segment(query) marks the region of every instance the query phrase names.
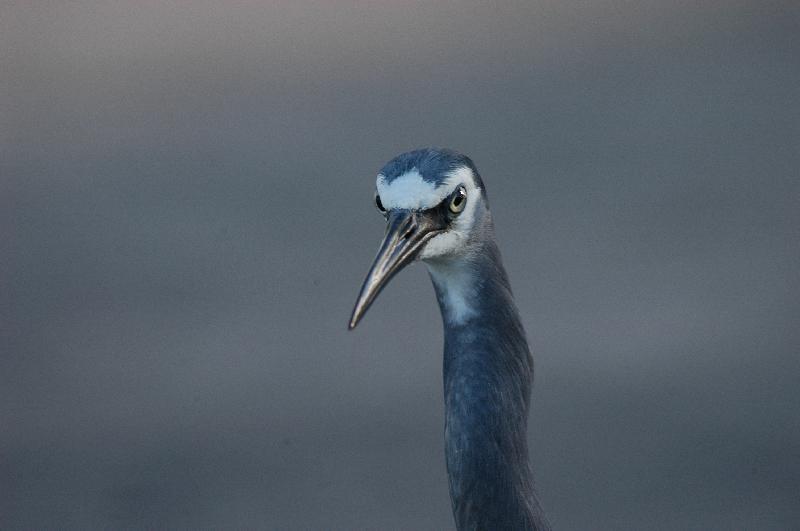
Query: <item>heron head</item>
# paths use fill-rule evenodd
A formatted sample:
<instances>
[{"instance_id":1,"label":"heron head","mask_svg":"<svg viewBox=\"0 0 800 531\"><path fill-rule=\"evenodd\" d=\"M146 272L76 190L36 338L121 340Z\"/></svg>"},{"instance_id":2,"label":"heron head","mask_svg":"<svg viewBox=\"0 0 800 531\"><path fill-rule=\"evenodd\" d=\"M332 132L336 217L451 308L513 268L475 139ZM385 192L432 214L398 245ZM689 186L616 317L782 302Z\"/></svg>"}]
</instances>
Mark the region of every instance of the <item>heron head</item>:
<instances>
[{"instance_id":1,"label":"heron head","mask_svg":"<svg viewBox=\"0 0 800 531\"><path fill-rule=\"evenodd\" d=\"M487 218L488 207L482 181L472 161L467 157L454 151L437 149L423 149L402 154L387 163L378 174L376 182L375 205L387 220L386 235L359 294L349 325L350 329L354 328L382 289L397 272L410 263L419 259L427 261L458 260L473 250L475 240L480 237Z\"/></svg>"}]
</instances>

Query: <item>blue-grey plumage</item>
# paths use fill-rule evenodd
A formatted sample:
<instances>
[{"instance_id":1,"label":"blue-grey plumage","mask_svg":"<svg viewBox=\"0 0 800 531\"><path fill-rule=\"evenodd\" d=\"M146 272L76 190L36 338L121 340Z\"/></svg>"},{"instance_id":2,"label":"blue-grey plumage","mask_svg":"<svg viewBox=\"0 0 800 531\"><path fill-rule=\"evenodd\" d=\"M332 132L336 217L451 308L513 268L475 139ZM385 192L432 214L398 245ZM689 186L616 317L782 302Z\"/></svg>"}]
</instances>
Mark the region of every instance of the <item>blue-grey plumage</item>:
<instances>
[{"instance_id":1,"label":"blue-grey plumage","mask_svg":"<svg viewBox=\"0 0 800 531\"><path fill-rule=\"evenodd\" d=\"M353 329L381 290L397 271L418 258L426 264L433 282L444 325L445 454L453 512L458 530L550 529L536 498L528 456L527 423L534 366L530 351L495 239L493 225L483 182L473 162L465 156L449 150L423 149L400 155L384 166L377 178L376 204L388 219L387 234L358 297L349 326Z\"/></svg>"}]
</instances>

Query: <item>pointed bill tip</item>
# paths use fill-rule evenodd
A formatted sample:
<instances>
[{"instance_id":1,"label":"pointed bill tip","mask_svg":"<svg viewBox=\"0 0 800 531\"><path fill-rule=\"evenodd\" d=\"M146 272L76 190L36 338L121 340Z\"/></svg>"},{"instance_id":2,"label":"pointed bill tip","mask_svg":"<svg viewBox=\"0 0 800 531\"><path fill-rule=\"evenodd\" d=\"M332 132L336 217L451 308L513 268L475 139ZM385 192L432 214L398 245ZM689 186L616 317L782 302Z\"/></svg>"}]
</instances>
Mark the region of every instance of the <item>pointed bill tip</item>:
<instances>
[{"instance_id":1,"label":"pointed bill tip","mask_svg":"<svg viewBox=\"0 0 800 531\"><path fill-rule=\"evenodd\" d=\"M348 323L348 330L353 330L358 324L365 313L367 308L371 302L372 297L367 296L363 293L360 295L352 312L351 317Z\"/></svg>"}]
</instances>

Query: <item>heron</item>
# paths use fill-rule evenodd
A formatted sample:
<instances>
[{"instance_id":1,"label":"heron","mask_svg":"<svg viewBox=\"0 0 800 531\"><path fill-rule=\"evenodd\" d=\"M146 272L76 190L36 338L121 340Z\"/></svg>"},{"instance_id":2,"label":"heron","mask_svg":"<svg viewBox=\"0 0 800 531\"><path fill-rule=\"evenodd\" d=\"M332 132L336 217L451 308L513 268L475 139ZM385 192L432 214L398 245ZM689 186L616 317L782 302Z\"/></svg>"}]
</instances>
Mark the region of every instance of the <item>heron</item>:
<instances>
[{"instance_id":1,"label":"heron","mask_svg":"<svg viewBox=\"0 0 800 531\"><path fill-rule=\"evenodd\" d=\"M426 265L433 284L444 327L443 375L445 410L445 454L452 510L458 530L550 530L535 492L527 441L527 424L533 374L532 357L497 244L485 188L475 164L466 155L447 149L427 148L400 154L382 168L376 177L375 205L387 220L386 233L357 298L348 327L352 331L388 282L405 266L419 260Z\"/></svg>"}]
</instances>

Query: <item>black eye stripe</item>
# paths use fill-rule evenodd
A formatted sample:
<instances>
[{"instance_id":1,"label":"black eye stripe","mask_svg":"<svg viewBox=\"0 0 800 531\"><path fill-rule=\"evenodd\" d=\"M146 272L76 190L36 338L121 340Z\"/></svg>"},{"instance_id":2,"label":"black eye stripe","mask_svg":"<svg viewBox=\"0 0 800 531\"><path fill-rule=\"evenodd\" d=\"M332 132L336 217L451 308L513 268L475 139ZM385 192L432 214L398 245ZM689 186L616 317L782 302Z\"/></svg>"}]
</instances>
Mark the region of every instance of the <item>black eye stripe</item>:
<instances>
[{"instance_id":1,"label":"black eye stripe","mask_svg":"<svg viewBox=\"0 0 800 531\"><path fill-rule=\"evenodd\" d=\"M434 207L429 208L421 211L431 213L438 213L441 215L450 215L460 213L460 211L454 212L452 208L459 208L466 201L466 191L463 186L459 186L456 190ZM379 211L386 213L387 211L377 191L376 190L374 197L374 202Z\"/></svg>"}]
</instances>

